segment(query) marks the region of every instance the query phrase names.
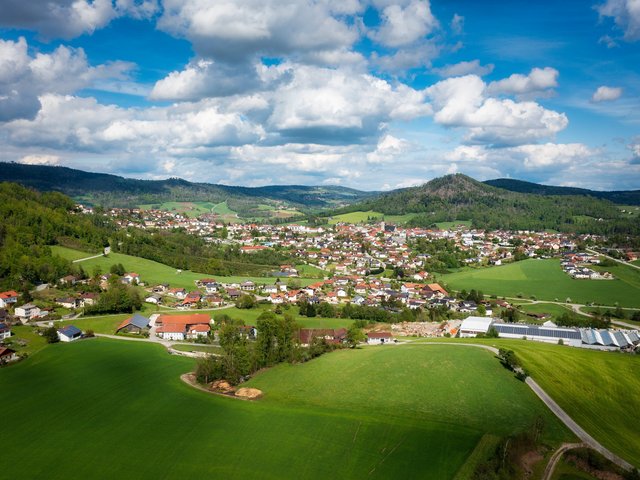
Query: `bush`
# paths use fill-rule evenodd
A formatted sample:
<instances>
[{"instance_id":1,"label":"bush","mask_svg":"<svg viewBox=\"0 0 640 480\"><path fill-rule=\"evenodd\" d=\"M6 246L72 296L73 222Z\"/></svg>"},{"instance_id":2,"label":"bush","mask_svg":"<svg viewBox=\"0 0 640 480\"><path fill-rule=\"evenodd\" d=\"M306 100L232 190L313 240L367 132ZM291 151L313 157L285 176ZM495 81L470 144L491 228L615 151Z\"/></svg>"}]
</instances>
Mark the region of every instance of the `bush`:
<instances>
[{"instance_id":1,"label":"bush","mask_svg":"<svg viewBox=\"0 0 640 480\"><path fill-rule=\"evenodd\" d=\"M44 330L43 335L48 343L53 344L51 343L56 343L60 341L58 335L57 330L55 327L51 326Z\"/></svg>"}]
</instances>

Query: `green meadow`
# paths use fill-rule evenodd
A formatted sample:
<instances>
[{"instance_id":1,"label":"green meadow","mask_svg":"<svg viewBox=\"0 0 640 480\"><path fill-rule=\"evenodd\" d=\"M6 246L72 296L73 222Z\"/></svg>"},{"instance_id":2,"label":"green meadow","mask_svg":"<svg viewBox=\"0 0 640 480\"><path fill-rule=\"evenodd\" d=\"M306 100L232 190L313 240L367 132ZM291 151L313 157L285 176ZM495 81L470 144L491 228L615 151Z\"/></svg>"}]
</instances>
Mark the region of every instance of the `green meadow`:
<instances>
[{"instance_id":1,"label":"green meadow","mask_svg":"<svg viewBox=\"0 0 640 480\"><path fill-rule=\"evenodd\" d=\"M168 355L157 345L97 339L50 346L26 361L9 368L0 369L0 400L3 406L3 431L10 434L11 441L3 443L2 475L6 478L73 478L231 478L301 479L348 478L454 478L477 447L486 443L486 434L503 435L526 429L536 415L544 416L547 426L544 441L552 446L572 438L526 386L503 368L487 351L440 346L368 348L336 352L302 365L283 365L264 372L251 381L251 385L265 390L264 398L254 403L219 397L188 387L178 377L193 368L193 360Z\"/></svg>"},{"instance_id":2,"label":"green meadow","mask_svg":"<svg viewBox=\"0 0 640 480\"><path fill-rule=\"evenodd\" d=\"M640 411L640 363L637 356L615 352L607 352L562 346L532 341L493 339L454 339L437 341L442 342L482 343L491 345L497 348L504 347L514 350L535 381L583 428L606 447L640 468L640 437L638 433L638 423L635 419L636 412Z\"/></svg>"},{"instance_id":3,"label":"green meadow","mask_svg":"<svg viewBox=\"0 0 640 480\"><path fill-rule=\"evenodd\" d=\"M551 316L548 320L552 320L552 321L565 314L572 314L574 310L561 305L550 303L539 303L531 304L523 303L517 306L519 310L525 313L546 314ZM528 317L524 320L528 321L533 320L532 318ZM584 316L582 317L586 318L588 317Z\"/></svg>"},{"instance_id":4,"label":"green meadow","mask_svg":"<svg viewBox=\"0 0 640 480\"><path fill-rule=\"evenodd\" d=\"M99 267L103 273L107 273L113 264L122 263L127 272L135 272L141 275L141 281L151 285L167 283L174 288L185 288L189 290L195 289L195 281L204 278L213 278L224 283L240 283L246 280L250 280L260 284L270 284L275 283L277 277L258 277L224 276L197 273L186 270L180 271L174 268L151 260L119 253L110 253L107 257L103 256L77 263L88 273L92 274L95 268ZM86 258L97 254L95 253L86 253L60 246L52 246L52 251L56 254L70 260ZM316 282L317 279L301 278L296 280L303 286Z\"/></svg>"},{"instance_id":5,"label":"green meadow","mask_svg":"<svg viewBox=\"0 0 640 480\"><path fill-rule=\"evenodd\" d=\"M339 223L353 223L351 224L365 223L369 220L373 220L380 221L384 220L385 222L403 224L412 219L417 214L393 215L386 215L382 213L373 211L358 211L334 216L330 218L328 223L332 225Z\"/></svg>"},{"instance_id":6,"label":"green meadow","mask_svg":"<svg viewBox=\"0 0 640 480\"><path fill-rule=\"evenodd\" d=\"M593 302L604 305L615 305L616 302L625 307L640 306L640 271L636 272L631 267L619 266L607 268L615 276L615 280L574 280L563 272L558 259L530 259L501 266L473 269L466 269L453 273L439 276L439 280L443 281L451 288L458 290L480 290L485 294L509 297L515 297L521 295L525 298L535 297L539 300L564 301L569 297L572 303L586 304Z\"/></svg>"}]
</instances>

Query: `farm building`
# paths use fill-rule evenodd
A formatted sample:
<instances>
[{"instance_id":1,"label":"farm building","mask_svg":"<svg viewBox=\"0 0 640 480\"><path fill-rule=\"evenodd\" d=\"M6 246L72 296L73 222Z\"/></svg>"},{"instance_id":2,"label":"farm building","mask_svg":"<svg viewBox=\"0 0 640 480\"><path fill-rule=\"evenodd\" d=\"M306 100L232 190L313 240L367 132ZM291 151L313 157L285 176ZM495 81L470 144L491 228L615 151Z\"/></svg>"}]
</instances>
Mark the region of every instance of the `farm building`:
<instances>
[{"instance_id":1,"label":"farm building","mask_svg":"<svg viewBox=\"0 0 640 480\"><path fill-rule=\"evenodd\" d=\"M166 340L181 341L187 338L196 338L200 335L207 335L210 330L211 317L206 314L193 314L189 315L160 315L156 320L156 325L159 325L156 331L157 335Z\"/></svg>"},{"instance_id":2,"label":"farm building","mask_svg":"<svg viewBox=\"0 0 640 480\"><path fill-rule=\"evenodd\" d=\"M116 329L116 333L124 332L129 333L135 333L139 334L148 331L150 320L147 318L139 314L136 314L131 317L123 321Z\"/></svg>"},{"instance_id":3,"label":"farm building","mask_svg":"<svg viewBox=\"0 0 640 480\"><path fill-rule=\"evenodd\" d=\"M567 345L578 347L582 345L582 336L580 330L576 328L531 325L523 324L506 324L494 323L493 326L497 331L500 338L511 338L524 339L552 343L557 343L560 339Z\"/></svg>"},{"instance_id":4,"label":"farm building","mask_svg":"<svg viewBox=\"0 0 640 480\"><path fill-rule=\"evenodd\" d=\"M392 342L393 337L390 332L367 332L367 344L383 344Z\"/></svg>"},{"instance_id":5,"label":"farm building","mask_svg":"<svg viewBox=\"0 0 640 480\"><path fill-rule=\"evenodd\" d=\"M488 317L469 316L462 323L459 330L461 338L466 338L475 337L479 334L486 334L488 331L494 319Z\"/></svg>"},{"instance_id":6,"label":"farm building","mask_svg":"<svg viewBox=\"0 0 640 480\"><path fill-rule=\"evenodd\" d=\"M61 342L72 342L82 337L82 331L78 328L72 325L70 325L56 331Z\"/></svg>"}]
</instances>

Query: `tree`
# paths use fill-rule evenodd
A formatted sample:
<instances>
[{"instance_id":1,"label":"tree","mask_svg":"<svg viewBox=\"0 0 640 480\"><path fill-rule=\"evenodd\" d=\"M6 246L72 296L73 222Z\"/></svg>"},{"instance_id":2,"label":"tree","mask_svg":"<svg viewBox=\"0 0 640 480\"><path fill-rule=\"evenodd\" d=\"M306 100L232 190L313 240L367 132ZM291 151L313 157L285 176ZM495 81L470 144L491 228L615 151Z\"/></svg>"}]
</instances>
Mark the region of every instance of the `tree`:
<instances>
[{"instance_id":1,"label":"tree","mask_svg":"<svg viewBox=\"0 0 640 480\"><path fill-rule=\"evenodd\" d=\"M492 327L489 328L485 336L488 338L498 338L499 336L499 334L496 328L492 326Z\"/></svg>"},{"instance_id":2,"label":"tree","mask_svg":"<svg viewBox=\"0 0 640 480\"><path fill-rule=\"evenodd\" d=\"M255 307L256 303L254 296L249 294L242 294L238 299L236 302L236 307L240 309L250 309Z\"/></svg>"},{"instance_id":3,"label":"tree","mask_svg":"<svg viewBox=\"0 0 640 480\"><path fill-rule=\"evenodd\" d=\"M479 304L477 308L477 311L478 315L483 316L487 315L486 314L486 308L483 304Z\"/></svg>"},{"instance_id":4,"label":"tree","mask_svg":"<svg viewBox=\"0 0 640 480\"><path fill-rule=\"evenodd\" d=\"M55 343L59 342L59 337L57 331L57 329L53 326L51 326L44 330L43 335L44 338L46 339L47 343Z\"/></svg>"},{"instance_id":5,"label":"tree","mask_svg":"<svg viewBox=\"0 0 640 480\"><path fill-rule=\"evenodd\" d=\"M363 333L362 329L355 325L353 322L349 327L347 331L346 340L347 345L351 348L355 348L358 344L366 340L365 334Z\"/></svg>"},{"instance_id":6,"label":"tree","mask_svg":"<svg viewBox=\"0 0 640 480\"><path fill-rule=\"evenodd\" d=\"M115 274L113 275L123 276L126 272L124 266L120 263L116 264L111 265L110 269L110 273Z\"/></svg>"},{"instance_id":7,"label":"tree","mask_svg":"<svg viewBox=\"0 0 640 480\"><path fill-rule=\"evenodd\" d=\"M195 373L196 379L199 383L205 384L224 378L224 367L220 358L215 356L208 356L203 358L202 358L197 361Z\"/></svg>"}]
</instances>

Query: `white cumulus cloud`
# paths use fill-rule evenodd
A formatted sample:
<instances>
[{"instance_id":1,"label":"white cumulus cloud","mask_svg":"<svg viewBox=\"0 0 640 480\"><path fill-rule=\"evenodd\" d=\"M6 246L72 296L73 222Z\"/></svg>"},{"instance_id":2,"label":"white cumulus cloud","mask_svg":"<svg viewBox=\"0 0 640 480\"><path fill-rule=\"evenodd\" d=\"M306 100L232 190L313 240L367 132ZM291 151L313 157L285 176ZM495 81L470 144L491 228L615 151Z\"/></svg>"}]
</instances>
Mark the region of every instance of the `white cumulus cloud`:
<instances>
[{"instance_id":1,"label":"white cumulus cloud","mask_svg":"<svg viewBox=\"0 0 640 480\"><path fill-rule=\"evenodd\" d=\"M613 19L617 27L624 32L624 39L630 42L640 40L640 1L636 0L607 0L606 2L598 6L597 9L601 17L609 17Z\"/></svg>"},{"instance_id":2,"label":"white cumulus cloud","mask_svg":"<svg viewBox=\"0 0 640 480\"><path fill-rule=\"evenodd\" d=\"M621 96L623 91L621 87L617 87L599 86L592 96L592 101L596 102L609 101L617 100Z\"/></svg>"},{"instance_id":3,"label":"white cumulus cloud","mask_svg":"<svg viewBox=\"0 0 640 480\"><path fill-rule=\"evenodd\" d=\"M487 89L488 93L492 95L506 94L511 95L530 95L537 94L558 86L557 80L559 73L556 69L549 67L543 68L533 68L528 75L517 74L513 74L507 78L490 83Z\"/></svg>"},{"instance_id":4,"label":"white cumulus cloud","mask_svg":"<svg viewBox=\"0 0 640 480\"><path fill-rule=\"evenodd\" d=\"M470 74L481 76L487 75L492 72L494 68L494 64L481 65L479 60L476 59L471 61L464 61L454 64L445 65L442 67L434 68L433 71L442 77L464 76Z\"/></svg>"},{"instance_id":5,"label":"white cumulus cloud","mask_svg":"<svg viewBox=\"0 0 640 480\"><path fill-rule=\"evenodd\" d=\"M393 47L397 47L407 45L413 43L429 34L440 25L431 11L430 2L427 0L411 0L407 2L394 3L384 6L380 12L381 24L378 28L370 32L369 36L375 41L386 46Z\"/></svg>"},{"instance_id":6,"label":"white cumulus cloud","mask_svg":"<svg viewBox=\"0 0 640 480\"><path fill-rule=\"evenodd\" d=\"M469 128L466 141L500 145L529 143L533 141L552 136L565 128L569 124L566 115L547 109L532 101L519 102L509 99L492 98L486 83L477 75L468 75L463 77L456 77L443 80L433 85L426 90L428 96L432 101L435 121L445 126Z\"/></svg>"}]
</instances>

